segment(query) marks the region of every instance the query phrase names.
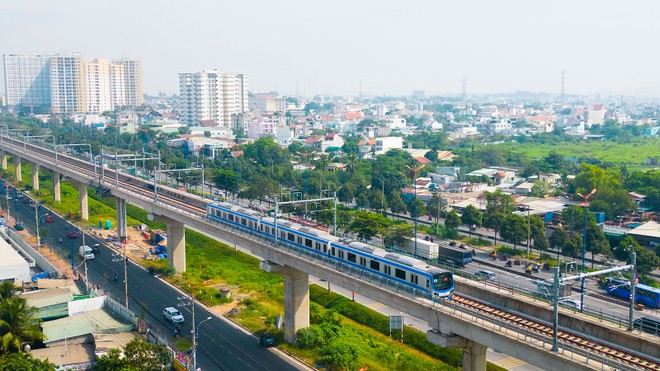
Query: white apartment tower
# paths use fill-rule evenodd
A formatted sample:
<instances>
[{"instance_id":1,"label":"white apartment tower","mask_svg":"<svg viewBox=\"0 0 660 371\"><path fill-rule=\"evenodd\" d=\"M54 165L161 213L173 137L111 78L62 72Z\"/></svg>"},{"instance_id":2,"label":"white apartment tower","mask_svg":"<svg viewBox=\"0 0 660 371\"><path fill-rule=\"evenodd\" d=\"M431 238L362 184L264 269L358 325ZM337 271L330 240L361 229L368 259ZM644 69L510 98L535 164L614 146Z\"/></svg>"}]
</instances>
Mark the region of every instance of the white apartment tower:
<instances>
[{"instance_id":1,"label":"white apartment tower","mask_svg":"<svg viewBox=\"0 0 660 371\"><path fill-rule=\"evenodd\" d=\"M144 103L142 79L142 64L140 59L127 59L123 58L123 59L113 61L114 64L119 64L123 65L124 71L125 103L124 105L135 107L142 105Z\"/></svg>"},{"instance_id":2,"label":"white apartment tower","mask_svg":"<svg viewBox=\"0 0 660 371\"><path fill-rule=\"evenodd\" d=\"M201 120L216 120L221 126L232 127L232 114L244 113L248 110L247 87L247 74L225 74L213 69L200 72L179 74L180 90L180 122L189 125L198 125Z\"/></svg>"},{"instance_id":3,"label":"white apartment tower","mask_svg":"<svg viewBox=\"0 0 660 371\"><path fill-rule=\"evenodd\" d=\"M51 101L51 111L55 114L71 114L77 112L84 112L87 108L86 100L85 77L85 64L82 58L79 54L63 54L50 57L50 79Z\"/></svg>"},{"instance_id":4,"label":"white apartment tower","mask_svg":"<svg viewBox=\"0 0 660 371\"><path fill-rule=\"evenodd\" d=\"M109 61L104 59L94 59L86 63L85 74L86 104L87 102L86 112L93 113L100 113L111 110L113 106L112 103L111 74L111 70Z\"/></svg>"},{"instance_id":5,"label":"white apartment tower","mask_svg":"<svg viewBox=\"0 0 660 371\"><path fill-rule=\"evenodd\" d=\"M4 54L3 59L5 82L5 89L8 105L20 105L34 107L40 106L47 107L51 107L50 76L50 55L28 54Z\"/></svg>"}]
</instances>

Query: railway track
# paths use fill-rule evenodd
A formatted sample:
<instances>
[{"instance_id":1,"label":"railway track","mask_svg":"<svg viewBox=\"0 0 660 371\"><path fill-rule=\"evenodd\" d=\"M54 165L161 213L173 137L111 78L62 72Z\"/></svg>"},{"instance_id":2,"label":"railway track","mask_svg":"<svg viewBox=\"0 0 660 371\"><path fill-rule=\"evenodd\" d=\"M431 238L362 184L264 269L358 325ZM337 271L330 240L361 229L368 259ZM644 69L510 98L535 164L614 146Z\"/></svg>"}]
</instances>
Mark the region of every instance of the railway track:
<instances>
[{"instance_id":1,"label":"railway track","mask_svg":"<svg viewBox=\"0 0 660 371\"><path fill-rule=\"evenodd\" d=\"M660 371L660 361L640 356L619 348L592 340L571 332L563 330L558 330L558 338L579 348L604 357L611 361L627 365L633 369L656 371ZM495 319L515 325L548 338L552 339L552 327L542 323L505 310L499 309L482 302L457 295L452 298L452 303L464 308L479 312ZM205 200L189 194L184 194L166 186L159 186L158 201L198 215L203 218L206 213ZM105 181L111 183L117 182L121 187L128 189L142 196L154 197L153 185L139 178L120 173L116 174L114 170L105 169L105 177L114 181ZM88 176L96 181L100 175L98 171L94 172L94 164L67 155L58 155L58 163L63 163ZM28 144L3 136L3 142L10 143L21 150L32 152L41 157L46 157L50 161L54 160L53 151L33 144Z\"/></svg>"},{"instance_id":2,"label":"railway track","mask_svg":"<svg viewBox=\"0 0 660 371\"><path fill-rule=\"evenodd\" d=\"M636 369L643 370L660 371L660 362L647 358L635 355L622 349L596 342L592 340L571 332L559 329L557 334L558 338L569 343L573 344L577 347L602 355L611 360L629 365ZM530 331L552 338L553 329L552 327L534 320L521 316L512 312L496 308L484 303L458 295L454 295L452 301L456 304L480 312L485 313L502 321L517 325Z\"/></svg>"}]
</instances>

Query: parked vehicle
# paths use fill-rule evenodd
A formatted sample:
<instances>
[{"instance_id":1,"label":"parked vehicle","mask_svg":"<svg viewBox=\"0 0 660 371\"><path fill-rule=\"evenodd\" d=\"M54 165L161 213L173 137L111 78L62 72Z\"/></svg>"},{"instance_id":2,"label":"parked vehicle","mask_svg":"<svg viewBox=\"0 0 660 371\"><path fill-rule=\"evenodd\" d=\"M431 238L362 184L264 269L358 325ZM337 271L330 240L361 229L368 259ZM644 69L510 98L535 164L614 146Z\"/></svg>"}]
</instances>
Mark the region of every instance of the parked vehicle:
<instances>
[{"instance_id":1,"label":"parked vehicle","mask_svg":"<svg viewBox=\"0 0 660 371\"><path fill-rule=\"evenodd\" d=\"M478 278L490 280L495 280L496 275L494 272L486 270L480 270L476 272L475 271L475 276L479 277Z\"/></svg>"},{"instance_id":2,"label":"parked vehicle","mask_svg":"<svg viewBox=\"0 0 660 371\"><path fill-rule=\"evenodd\" d=\"M261 335L259 339L259 344L264 347L267 347L275 345L275 339L268 334L269 333L265 333Z\"/></svg>"},{"instance_id":3,"label":"parked vehicle","mask_svg":"<svg viewBox=\"0 0 660 371\"><path fill-rule=\"evenodd\" d=\"M70 239L76 239L78 236L77 232L72 230L73 231L69 231L66 233L66 237Z\"/></svg>"},{"instance_id":4,"label":"parked vehicle","mask_svg":"<svg viewBox=\"0 0 660 371\"><path fill-rule=\"evenodd\" d=\"M17 223L16 222L15 228L16 230L21 231L25 229L24 224L21 222Z\"/></svg>"},{"instance_id":5,"label":"parked vehicle","mask_svg":"<svg viewBox=\"0 0 660 371\"><path fill-rule=\"evenodd\" d=\"M163 316L165 320L171 323L175 324L184 322L184 318L183 316L176 308L172 307L167 307L163 309Z\"/></svg>"}]
</instances>

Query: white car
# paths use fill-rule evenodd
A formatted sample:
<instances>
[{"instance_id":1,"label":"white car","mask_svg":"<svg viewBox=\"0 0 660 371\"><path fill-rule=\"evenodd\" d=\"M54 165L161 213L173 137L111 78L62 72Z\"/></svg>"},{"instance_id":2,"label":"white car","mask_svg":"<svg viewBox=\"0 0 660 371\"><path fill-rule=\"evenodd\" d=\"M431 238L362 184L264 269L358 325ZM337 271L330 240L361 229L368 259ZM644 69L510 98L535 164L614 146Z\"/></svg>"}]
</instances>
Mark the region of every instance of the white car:
<instances>
[{"instance_id":1,"label":"white car","mask_svg":"<svg viewBox=\"0 0 660 371\"><path fill-rule=\"evenodd\" d=\"M173 324L179 323L183 323L184 322L184 318L183 316L176 308L172 307L167 307L163 309L163 316L165 320Z\"/></svg>"},{"instance_id":2,"label":"white car","mask_svg":"<svg viewBox=\"0 0 660 371\"><path fill-rule=\"evenodd\" d=\"M581 305L579 300L573 299L561 299L563 300L559 300L559 304L562 304L566 306L571 307L575 309L580 310L581 309Z\"/></svg>"}]
</instances>

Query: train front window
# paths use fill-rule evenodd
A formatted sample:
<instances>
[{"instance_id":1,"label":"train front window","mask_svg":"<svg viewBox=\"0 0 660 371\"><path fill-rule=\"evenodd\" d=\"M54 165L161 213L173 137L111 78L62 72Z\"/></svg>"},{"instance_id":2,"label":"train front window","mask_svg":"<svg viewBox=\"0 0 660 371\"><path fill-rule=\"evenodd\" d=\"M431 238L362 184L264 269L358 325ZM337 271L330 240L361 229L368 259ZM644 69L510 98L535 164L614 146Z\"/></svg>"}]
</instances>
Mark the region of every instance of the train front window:
<instances>
[{"instance_id":1,"label":"train front window","mask_svg":"<svg viewBox=\"0 0 660 371\"><path fill-rule=\"evenodd\" d=\"M438 273L433 276L433 280L434 284L433 285L435 290L445 290L450 288L453 286L453 282L452 273L448 272L444 272L442 273Z\"/></svg>"}]
</instances>

